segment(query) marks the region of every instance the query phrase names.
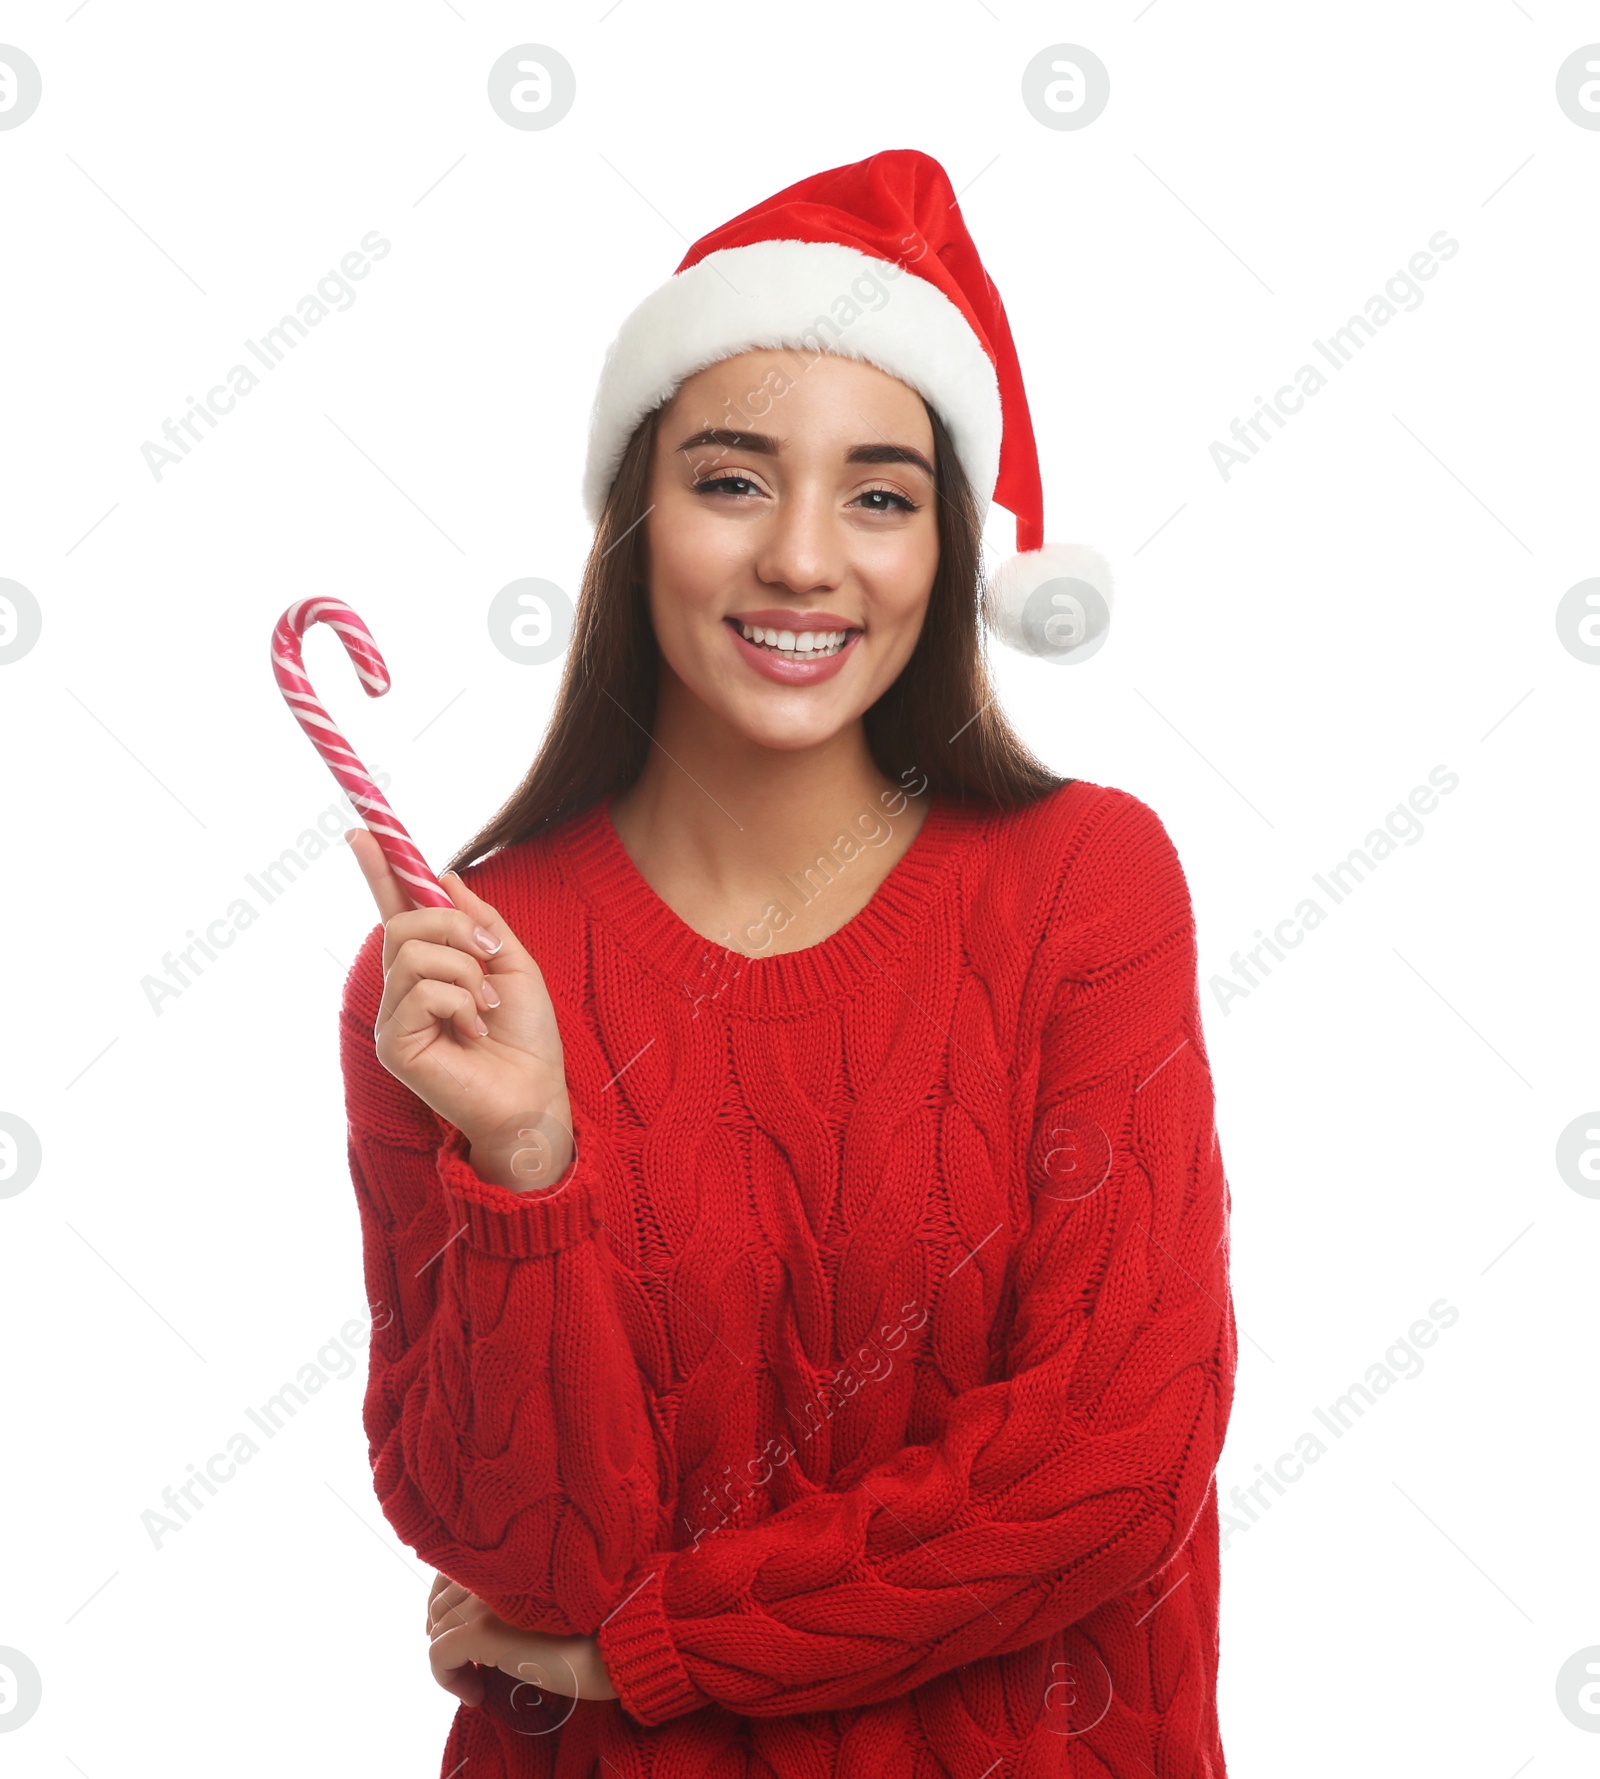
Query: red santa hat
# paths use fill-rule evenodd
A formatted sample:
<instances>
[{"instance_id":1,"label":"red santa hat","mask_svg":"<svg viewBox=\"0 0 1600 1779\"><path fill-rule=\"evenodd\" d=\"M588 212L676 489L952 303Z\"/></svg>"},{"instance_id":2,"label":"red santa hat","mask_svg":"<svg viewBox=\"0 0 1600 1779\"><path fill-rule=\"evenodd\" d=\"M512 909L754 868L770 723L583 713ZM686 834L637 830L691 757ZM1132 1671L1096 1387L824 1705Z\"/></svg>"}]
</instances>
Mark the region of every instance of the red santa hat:
<instances>
[{"instance_id":1,"label":"red santa hat","mask_svg":"<svg viewBox=\"0 0 1600 1779\"><path fill-rule=\"evenodd\" d=\"M1099 649L1108 628L1112 597L1110 566L1086 546L1045 543L1040 472L1024 383L1003 304L979 258L942 165L920 150L890 150L798 181L694 242L674 273L628 315L606 355L592 415L584 481L586 511L596 521L626 446L638 423L694 373L719 360L756 348L825 350L872 363L917 390L943 420L983 513L992 499L1015 517L1017 551L988 578L983 614L1002 642L1053 660L1082 660Z\"/></svg>"}]
</instances>

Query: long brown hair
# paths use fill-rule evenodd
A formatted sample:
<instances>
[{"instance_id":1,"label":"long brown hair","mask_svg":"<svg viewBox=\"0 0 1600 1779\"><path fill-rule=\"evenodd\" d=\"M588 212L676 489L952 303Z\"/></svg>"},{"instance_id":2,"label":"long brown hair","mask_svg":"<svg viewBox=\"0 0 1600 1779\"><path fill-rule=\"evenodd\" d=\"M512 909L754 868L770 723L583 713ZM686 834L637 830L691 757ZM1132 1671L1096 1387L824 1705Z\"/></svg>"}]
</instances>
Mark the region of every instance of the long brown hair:
<instances>
[{"instance_id":1,"label":"long brown hair","mask_svg":"<svg viewBox=\"0 0 1600 1779\"><path fill-rule=\"evenodd\" d=\"M497 813L451 859L446 869L458 869L551 827L609 794L619 793L639 778L651 743L660 656L648 610L643 527L657 423L665 403L640 421L621 459L587 557L559 693L542 745L522 781ZM1034 757L1001 713L990 683L979 631L981 524L971 489L941 417L929 406L935 449L939 559L919 640L894 684L864 713L865 737L876 766L900 785L921 777L936 796L998 809L1026 805L1067 782Z\"/></svg>"}]
</instances>

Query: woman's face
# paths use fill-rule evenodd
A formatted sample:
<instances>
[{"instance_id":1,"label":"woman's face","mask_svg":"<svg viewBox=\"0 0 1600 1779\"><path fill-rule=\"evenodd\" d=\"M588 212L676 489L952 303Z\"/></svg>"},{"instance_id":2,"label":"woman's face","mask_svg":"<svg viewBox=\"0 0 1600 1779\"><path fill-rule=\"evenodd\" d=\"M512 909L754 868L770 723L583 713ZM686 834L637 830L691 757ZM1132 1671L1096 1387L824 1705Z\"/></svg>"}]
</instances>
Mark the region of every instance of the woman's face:
<instances>
[{"instance_id":1,"label":"woman's face","mask_svg":"<svg viewBox=\"0 0 1600 1779\"><path fill-rule=\"evenodd\" d=\"M685 381L658 420L645 523L650 611L666 672L752 744L793 751L820 744L860 717L897 678L920 635L939 555L932 425L920 395L876 367L827 353L803 361L796 354L759 349L720 361Z\"/></svg>"}]
</instances>

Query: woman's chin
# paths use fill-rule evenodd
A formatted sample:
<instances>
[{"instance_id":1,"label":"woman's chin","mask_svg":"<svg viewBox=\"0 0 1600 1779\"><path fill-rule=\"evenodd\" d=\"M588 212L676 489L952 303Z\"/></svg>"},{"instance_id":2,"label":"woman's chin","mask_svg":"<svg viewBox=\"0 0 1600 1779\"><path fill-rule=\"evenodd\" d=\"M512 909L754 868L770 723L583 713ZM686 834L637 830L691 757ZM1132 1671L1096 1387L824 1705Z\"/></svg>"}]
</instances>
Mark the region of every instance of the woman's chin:
<instances>
[{"instance_id":1,"label":"woman's chin","mask_svg":"<svg viewBox=\"0 0 1600 1779\"><path fill-rule=\"evenodd\" d=\"M741 662L729 673L727 663L696 660L687 674L674 667L664 651L661 665L676 683L670 695L675 703L686 696L703 707L728 734L729 745L744 743L768 752L804 752L827 743L862 716L873 700L860 695L857 675L842 675L812 684L783 684L753 673Z\"/></svg>"},{"instance_id":2,"label":"woman's chin","mask_svg":"<svg viewBox=\"0 0 1600 1779\"><path fill-rule=\"evenodd\" d=\"M772 752L803 752L826 744L859 715L850 707L822 708L811 694L774 688L770 692L720 703L717 714L748 745Z\"/></svg>"}]
</instances>

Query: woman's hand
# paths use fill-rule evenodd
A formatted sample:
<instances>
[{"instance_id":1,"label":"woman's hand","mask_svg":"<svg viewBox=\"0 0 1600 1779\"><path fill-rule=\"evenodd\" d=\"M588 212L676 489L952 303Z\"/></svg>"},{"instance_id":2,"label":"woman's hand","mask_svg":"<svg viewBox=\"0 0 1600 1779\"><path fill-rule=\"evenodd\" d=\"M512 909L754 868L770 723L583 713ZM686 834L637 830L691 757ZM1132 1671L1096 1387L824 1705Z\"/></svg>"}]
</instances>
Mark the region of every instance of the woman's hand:
<instances>
[{"instance_id":1,"label":"woman's hand","mask_svg":"<svg viewBox=\"0 0 1600 1779\"><path fill-rule=\"evenodd\" d=\"M483 1178L516 1190L549 1187L563 1174L574 1154L561 1034L540 969L499 914L450 872L441 881L456 908L415 908L372 833L361 827L346 834L384 920L384 990L375 1031L376 1052L382 1065L436 1112L463 1132L471 1147L471 1164Z\"/></svg>"},{"instance_id":2,"label":"woman's hand","mask_svg":"<svg viewBox=\"0 0 1600 1779\"><path fill-rule=\"evenodd\" d=\"M510 1677L560 1697L591 1700L615 1699L618 1695L609 1682L596 1638L581 1636L564 1637L519 1630L498 1617L482 1600L438 1571L429 1596L427 1623L431 1665L436 1682L470 1706L481 1704L486 1686L474 1665L494 1666Z\"/></svg>"}]
</instances>

